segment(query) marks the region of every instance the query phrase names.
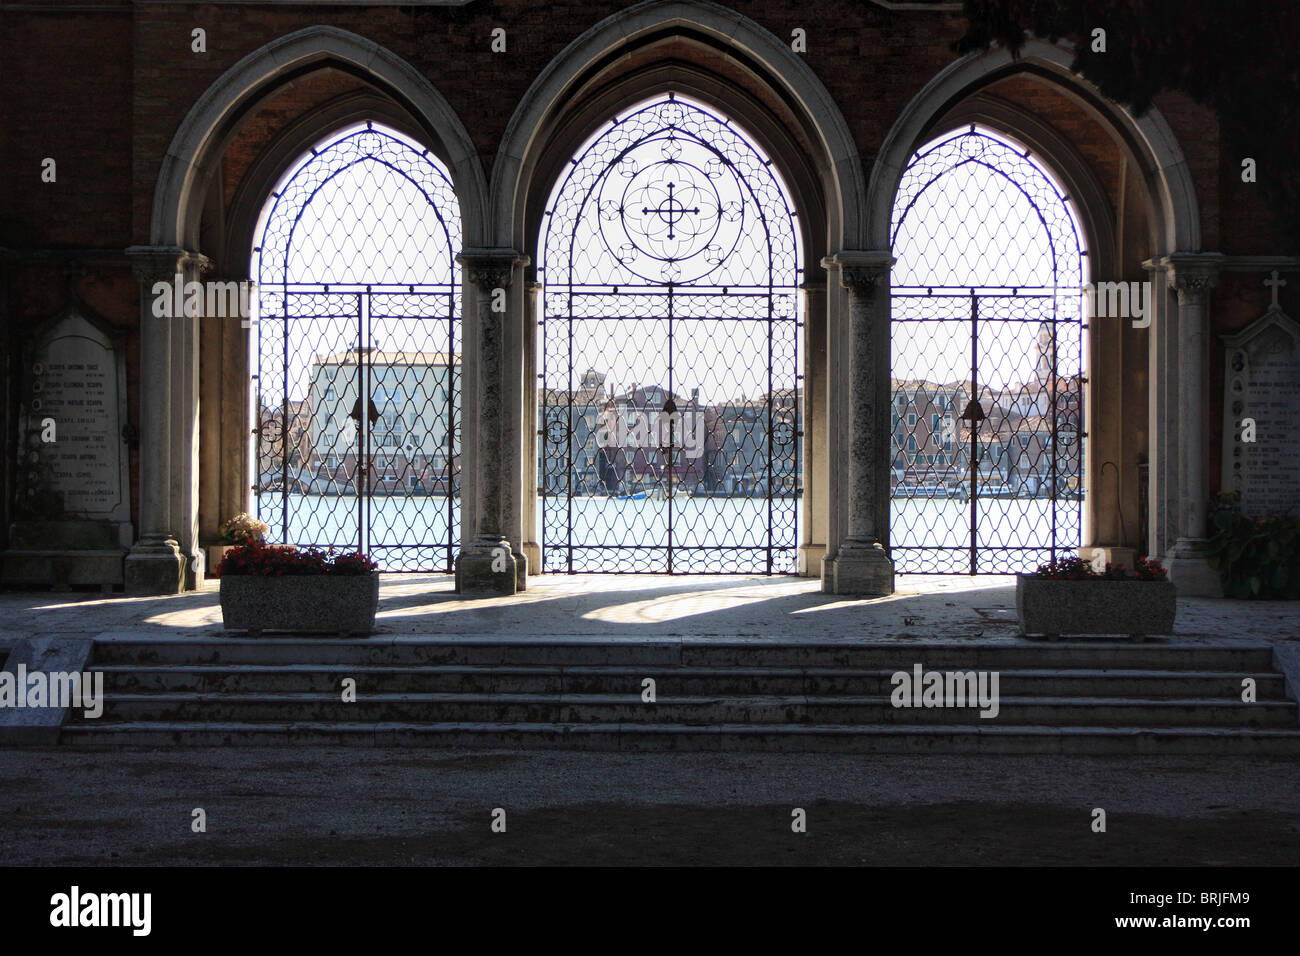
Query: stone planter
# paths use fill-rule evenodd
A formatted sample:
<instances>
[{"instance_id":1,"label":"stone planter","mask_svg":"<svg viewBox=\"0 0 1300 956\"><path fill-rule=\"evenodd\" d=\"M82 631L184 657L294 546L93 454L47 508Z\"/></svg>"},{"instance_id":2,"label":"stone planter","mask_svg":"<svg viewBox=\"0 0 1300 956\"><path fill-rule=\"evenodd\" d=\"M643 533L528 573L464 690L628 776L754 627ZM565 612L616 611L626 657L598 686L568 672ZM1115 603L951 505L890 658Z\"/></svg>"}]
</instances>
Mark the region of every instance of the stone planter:
<instances>
[{"instance_id":1,"label":"stone planter","mask_svg":"<svg viewBox=\"0 0 1300 956\"><path fill-rule=\"evenodd\" d=\"M1176 591L1172 581L1108 580L1052 580L1026 574L1017 576L1016 605L1021 628L1026 635L1041 634L1053 640L1063 635L1126 634L1139 641L1145 634L1172 634L1176 610Z\"/></svg>"},{"instance_id":2,"label":"stone planter","mask_svg":"<svg viewBox=\"0 0 1300 956\"><path fill-rule=\"evenodd\" d=\"M220 580L220 601L225 630L247 630L251 636L258 636L264 631L349 635L372 633L378 604L379 576L378 571L365 575L305 575L274 577L251 575L225 575Z\"/></svg>"}]
</instances>

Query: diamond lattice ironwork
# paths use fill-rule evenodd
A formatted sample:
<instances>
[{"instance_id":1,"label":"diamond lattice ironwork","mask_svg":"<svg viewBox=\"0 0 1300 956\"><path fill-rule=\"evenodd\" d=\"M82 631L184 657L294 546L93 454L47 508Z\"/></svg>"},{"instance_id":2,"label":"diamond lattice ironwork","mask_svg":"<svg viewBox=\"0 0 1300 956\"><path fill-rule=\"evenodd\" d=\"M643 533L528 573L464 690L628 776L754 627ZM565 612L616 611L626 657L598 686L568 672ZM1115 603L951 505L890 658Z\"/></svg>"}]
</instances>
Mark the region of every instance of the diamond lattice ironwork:
<instances>
[{"instance_id":1,"label":"diamond lattice ironwork","mask_svg":"<svg viewBox=\"0 0 1300 956\"><path fill-rule=\"evenodd\" d=\"M1026 571L1080 544L1083 483L1084 333L1082 298L1087 255L1065 193L1028 152L985 130L974 127L941 137L918 151L901 178L893 214L892 329L891 555L897 571L932 573L1009 573Z\"/></svg>"},{"instance_id":2,"label":"diamond lattice ironwork","mask_svg":"<svg viewBox=\"0 0 1300 956\"><path fill-rule=\"evenodd\" d=\"M331 138L294 165L268 202L252 264L259 287L253 386L257 472L254 485L257 514L271 526L271 540L314 546L366 550L387 571L450 571L460 531L460 293L453 255L462 247L459 209L449 172L429 151L393 131L369 123Z\"/></svg>"},{"instance_id":3,"label":"diamond lattice ironwork","mask_svg":"<svg viewBox=\"0 0 1300 956\"><path fill-rule=\"evenodd\" d=\"M581 148L552 195L542 233L539 401L539 464L543 570L559 572L792 573L796 566L801 475L801 250L789 195L765 154L729 121L690 101L670 94L616 119Z\"/></svg>"}]
</instances>

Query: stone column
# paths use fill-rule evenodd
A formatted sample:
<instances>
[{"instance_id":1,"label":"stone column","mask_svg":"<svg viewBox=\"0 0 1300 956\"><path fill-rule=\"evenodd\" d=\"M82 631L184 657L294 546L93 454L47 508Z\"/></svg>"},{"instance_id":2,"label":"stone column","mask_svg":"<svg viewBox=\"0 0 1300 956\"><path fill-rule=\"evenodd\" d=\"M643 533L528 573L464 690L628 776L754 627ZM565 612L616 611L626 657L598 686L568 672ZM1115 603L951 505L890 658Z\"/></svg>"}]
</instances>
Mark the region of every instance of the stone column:
<instances>
[{"instance_id":1,"label":"stone column","mask_svg":"<svg viewBox=\"0 0 1300 956\"><path fill-rule=\"evenodd\" d=\"M522 523L523 527L521 551L526 558L528 573L539 573L541 568L541 547L537 540L538 490L540 479L538 472L539 425L538 392L540 382L537 371L537 318L544 286L534 281L525 285L524 311L523 396L522 432L523 442Z\"/></svg>"},{"instance_id":2,"label":"stone column","mask_svg":"<svg viewBox=\"0 0 1300 956\"><path fill-rule=\"evenodd\" d=\"M1169 283L1165 267L1159 260L1147 260L1142 264L1148 273L1152 291L1150 296L1152 321L1148 346L1148 377L1150 385L1148 399L1148 537L1138 545L1148 555L1163 556L1171 549L1173 538L1170 516L1170 498L1176 499L1179 482L1176 420L1178 380L1176 338L1177 328L1171 317Z\"/></svg>"},{"instance_id":3,"label":"stone column","mask_svg":"<svg viewBox=\"0 0 1300 956\"><path fill-rule=\"evenodd\" d=\"M838 268L841 285L847 290L847 321L836 324L841 340L832 346L847 350L848 380L847 443L846 481L844 486L846 529L833 558L824 562L824 590L837 594L886 595L893 592L893 566L885 550L888 534L889 494L890 316L889 275L893 257L883 252L841 252L822 262L828 269Z\"/></svg>"},{"instance_id":4,"label":"stone column","mask_svg":"<svg viewBox=\"0 0 1300 956\"><path fill-rule=\"evenodd\" d=\"M1217 573L1208 564L1205 553L1208 504L1207 379L1209 332L1208 300L1210 291L1216 283L1222 256L1217 254L1176 254L1163 260L1177 291L1178 407L1176 418L1179 449L1179 502L1175 543L1167 558L1167 568L1180 596L1221 596L1221 584Z\"/></svg>"},{"instance_id":5,"label":"stone column","mask_svg":"<svg viewBox=\"0 0 1300 956\"><path fill-rule=\"evenodd\" d=\"M507 326L514 300L508 295L516 266L527 265L527 258L509 249L465 249L457 258L465 270L471 307L464 331L466 360L462 432L473 451L462 474L462 497L473 496L472 525L456 562L457 588L464 595L511 595L517 592L520 556L516 554L505 534L507 515L505 496L509 483L508 469L519 464L507 432L506 396L512 391L507 386Z\"/></svg>"},{"instance_id":6,"label":"stone column","mask_svg":"<svg viewBox=\"0 0 1300 956\"><path fill-rule=\"evenodd\" d=\"M827 498L829 489L828 475L827 390L828 373L827 356L827 290L824 277L811 277L804 285L804 341L803 433L801 448L803 497L800 503L802 528L798 559L799 576L818 576L827 551L826 538L828 522Z\"/></svg>"},{"instance_id":7,"label":"stone column","mask_svg":"<svg viewBox=\"0 0 1300 956\"><path fill-rule=\"evenodd\" d=\"M140 441L139 456L139 537L125 561L125 590L127 594L146 595L174 594L202 583L202 571L196 573L193 558L197 550L197 317L155 315L155 282L193 281L207 264L205 257L176 248L132 247L127 250L140 286L140 322L141 356L139 378Z\"/></svg>"}]
</instances>

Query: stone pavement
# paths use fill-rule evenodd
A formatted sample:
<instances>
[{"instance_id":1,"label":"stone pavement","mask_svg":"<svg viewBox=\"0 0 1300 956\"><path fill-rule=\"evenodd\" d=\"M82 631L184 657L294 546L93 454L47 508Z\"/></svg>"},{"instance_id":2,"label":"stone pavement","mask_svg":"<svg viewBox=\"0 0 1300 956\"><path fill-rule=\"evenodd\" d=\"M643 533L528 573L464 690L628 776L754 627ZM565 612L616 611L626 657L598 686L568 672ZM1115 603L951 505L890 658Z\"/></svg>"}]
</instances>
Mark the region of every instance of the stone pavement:
<instances>
[{"instance_id":1,"label":"stone pavement","mask_svg":"<svg viewBox=\"0 0 1300 956\"><path fill-rule=\"evenodd\" d=\"M531 578L527 591L508 598L462 599L454 593L450 576L385 575L382 579L377 633L395 635L472 635L601 638L739 636L788 641L873 641L877 640L1017 642L1014 576L983 577L899 575L895 595L869 600L822 594L818 580L792 577L550 575ZM161 598L109 596L96 593L0 592L0 647L34 634L78 636L123 635L190 636L207 639L223 634L217 581L209 581L201 591ZM1174 639L1181 641L1265 643L1300 641L1300 607L1293 602L1244 602L1215 599L1180 599Z\"/></svg>"},{"instance_id":2,"label":"stone pavement","mask_svg":"<svg viewBox=\"0 0 1300 956\"><path fill-rule=\"evenodd\" d=\"M457 753L359 748L222 748L161 751L0 750L6 773L0 792L0 864L13 865L628 865L1009 865L1013 866L1296 865L1300 860L1300 767L1292 757L940 755L514 752ZM500 806L509 815L506 834L492 834L489 813ZM791 807L807 810L808 832L791 833ZM194 807L204 807L209 831L195 835L190 827ZM1091 831L1093 807L1108 811L1106 835Z\"/></svg>"}]
</instances>

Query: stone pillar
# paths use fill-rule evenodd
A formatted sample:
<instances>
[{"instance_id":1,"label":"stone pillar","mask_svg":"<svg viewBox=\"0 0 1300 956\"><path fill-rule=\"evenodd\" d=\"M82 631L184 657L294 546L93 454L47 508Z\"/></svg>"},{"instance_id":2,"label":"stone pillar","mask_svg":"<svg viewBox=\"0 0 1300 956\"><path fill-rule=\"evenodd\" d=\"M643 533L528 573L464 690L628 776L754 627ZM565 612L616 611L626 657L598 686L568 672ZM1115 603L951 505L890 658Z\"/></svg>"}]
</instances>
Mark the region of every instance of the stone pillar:
<instances>
[{"instance_id":1,"label":"stone pillar","mask_svg":"<svg viewBox=\"0 0 1300 956\"><path fill-rule=\"evenodd\" d=\"M803 497L800 503L802 528L798 559L799 576L818 576L827 551L826 538L828 519L827 499L829 491L828 474L827 389L828 374L827 357L827 292L824 277L810 278L804 285L804 338L803 433L801 449Z\"/></svg>"},{"instance_id":2,"label":"stone pillar","mask_svg":"<svg viewBox=\"0 0 1300 956\"><path fill-rule=\"evenodd\" d=\"M885 549L888 536L889 500L890 311L889 272L894 259L886 252L840 252L822 262L827 269L838 268L840 282L846 290L847 321L835 324L841 338L833 345L846 351L848 379L847 432L847 454L838 465L847 472L847 481L841 486L845 499L845 533L833 557L823 564L823 589L829 593L880 596L893 593L893 566Z\"/></svg>"},{"instance_id":3,"label":"stone pillar","mask_svg":"<svg viewBox=\"0 0 1300 956\"><path fill-rule=\"evenodd\" d=\"M538 489L540 480L538 471L539 425L538 394L540 383L537 371L537 319L544 287L534 281L525 285L524 310L523 394L522 435L523 440L522 525L522 544L520 549L526 560L528 573L541 573L541 547L537 539L537 521L539 504Z\"/></svg>"},{"instance_id":4,"label":"stone pillar","mask_svg":"<svg viewBox=\"0 0 1300 956\"><path fill-rule=\"evenodd\" d=\"M1163 261L1177 291L1178 410L1175 419L1179 448L1179 483L1176 540L1167 557L1167 568L1180 596L1222 596L1219 575L1209 566L1205 553L1208 504L1208 396L1209 292L1216 283L1221 256L1216 254L1174 254Z\"/></svg>"},{"instance_id":5,"label":"stone pillar","mask_svg":"<svg viewBox=\"0 0 1300 956\"><path fill-rule=\"evenodd\" d=\"M250 438L252 433L249 410L250 360L257 361L250 353L250 318L229 314L204 318L201 328L199 352L200 414L198 521L200 544L207 550L220 543L219 525L235 515L253 510L249 465ZM210 280L250 287L249 310L253 311L257 293L246 270Z\"/></svg>"},{"instance_id":6,"label":"stone pillar","mask_svg":"<svg viewBox=\"0 0 1300 956\"><path fill-rule=\"evenodd\" d=\"M197 552L197 452L198 418L197 317L154 315L154 283L193 282L208 263L205 257L176 248L132 247L127 250L140 286L140 323L141 355L139 379L140 436L139 463L139 537L125 561L125 592L138 595L174 594L202 583L201 565L193 560Z\"/></svg>"},{"instance_id":7,"label":"stone pillar","mask_svg":"<svg viewBox=\"0 0 1300 956\"><path fill-rule=\"evenodd\" d=\"M1171 473L1170 462L1177 457L1170 449L1175 434L1168 424L1170 410L1176 402L1176 375L1166 357L1169 352L1171 325L1168 306L1170 297L1164 267L1156 260L1145 260L1143 264L1151 284L1150 304L1152 323L1148 331L1148 449L1149 479L1147 493L1148 527L1147 540L1139 542L1139 549L1152 556L1164 555L1168 551L1166 535L1166 495L1177 482Z\"/></svg>"},{"instance_id":8,"label":"stone pillar","mask_svg":"<svg viewBox=\"0 0 1300 956\"><path fill-rule=\"evenodd\" d=\"M518 389L508 388L506 347L512 336L507 336L507 323L522 301L509 295L515 268L527 264L528 259L509 249L465 249L457 258L466 272L469 308L464 330L465 366L462 432L472 450L462 480L462 497L473 496L472 523L456 563L457 589L464 595L511 595L517 592L522 556L515 552L505 534L508 517L505 497L510 484L510 468L518 469L517 436L508 436L507 396Z\"/></svg>"}]
</instances>

